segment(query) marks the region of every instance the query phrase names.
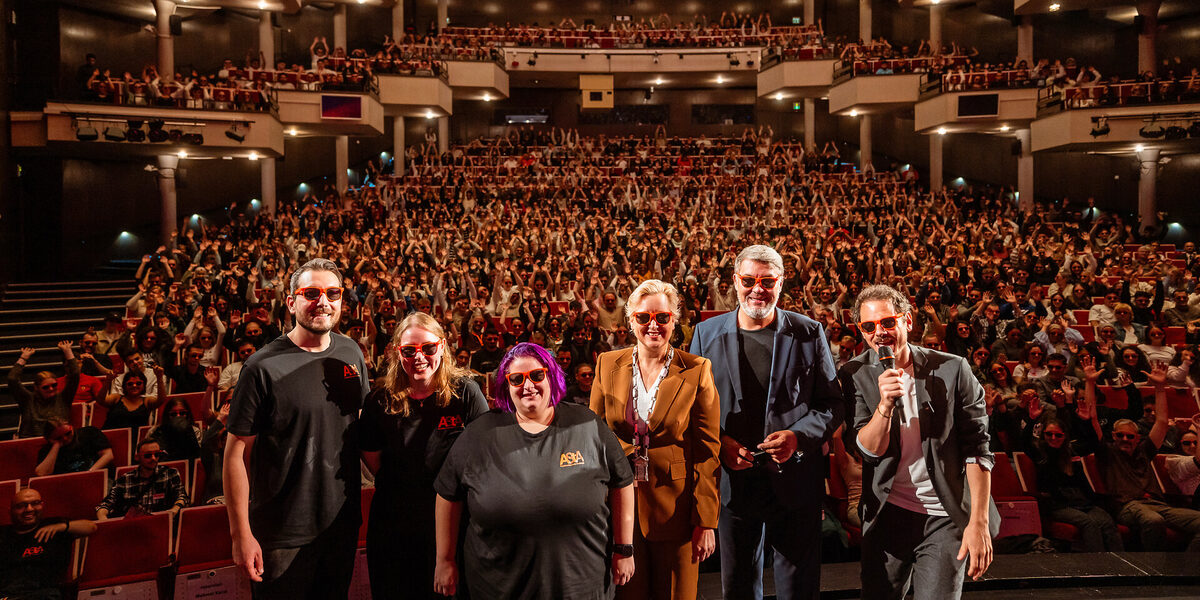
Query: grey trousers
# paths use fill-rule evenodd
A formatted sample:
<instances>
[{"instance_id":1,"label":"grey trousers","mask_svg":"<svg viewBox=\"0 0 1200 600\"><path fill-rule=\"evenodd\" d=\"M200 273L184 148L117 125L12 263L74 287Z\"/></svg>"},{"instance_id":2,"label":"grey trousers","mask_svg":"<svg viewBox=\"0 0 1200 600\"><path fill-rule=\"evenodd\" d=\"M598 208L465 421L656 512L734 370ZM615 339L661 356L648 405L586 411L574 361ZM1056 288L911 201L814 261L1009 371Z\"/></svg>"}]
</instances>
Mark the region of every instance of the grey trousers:
<instances>
[{"instance_id":1,"label":"grey trousers","mask_svg":"<svg viewBox=\"0 0 1200 600\"><path fill-rule=\"evenodd\" d=\"M862 544L862 600L902 600L912 587L915 600L944 600L961 596L966 561L956 559L962 540L962 531L950 518L919 514L885 503L865 535Z\"/></svg>"}]
</instances>

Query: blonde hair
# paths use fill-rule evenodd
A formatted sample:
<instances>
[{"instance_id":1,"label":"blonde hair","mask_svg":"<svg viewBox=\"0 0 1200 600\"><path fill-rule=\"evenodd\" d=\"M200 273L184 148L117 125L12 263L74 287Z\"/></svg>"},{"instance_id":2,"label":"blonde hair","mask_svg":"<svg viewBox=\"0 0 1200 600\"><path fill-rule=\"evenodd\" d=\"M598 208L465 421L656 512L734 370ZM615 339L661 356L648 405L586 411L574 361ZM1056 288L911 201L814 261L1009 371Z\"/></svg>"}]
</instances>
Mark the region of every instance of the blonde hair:
<instances>
[{"instance_id":1,"label":"blonde hair","mask_svg":"<svg viewBox=\"0 0 1200 600\"><path fill-rule=\"evenodd\" d=\"M644 298L652 295L661 294L666 296L674 320L678 321L680 317L680 298L677 288L672 284L656 279L648 279L639 284L630 294L625 304L625 316L627 320L632 316L634 305L640 303Z\"/></svg>"},{"instance_id":2,"label":"blonde hair","mask_svg":"<svg viewBox=\"0 0 1200 600\"><path fill-rule=\"evenodd\" d=\"M391 346L398 350L389 353L387 359L389 363L383 380L383 388L387 394L384 409L387 414L405 416L410 415L411 382L401 366L401 359L398 352L401 337L405 331L414 327L426 330L437 336L441 342L441 360L438 368L433 377L432 384L437 406L443 407L448 405L460 380L467 375L466 370L457 367L443 328L433 317L426 313L414 312L405 317L396 329L391 340Z\"/></svg>"}]
</instances>

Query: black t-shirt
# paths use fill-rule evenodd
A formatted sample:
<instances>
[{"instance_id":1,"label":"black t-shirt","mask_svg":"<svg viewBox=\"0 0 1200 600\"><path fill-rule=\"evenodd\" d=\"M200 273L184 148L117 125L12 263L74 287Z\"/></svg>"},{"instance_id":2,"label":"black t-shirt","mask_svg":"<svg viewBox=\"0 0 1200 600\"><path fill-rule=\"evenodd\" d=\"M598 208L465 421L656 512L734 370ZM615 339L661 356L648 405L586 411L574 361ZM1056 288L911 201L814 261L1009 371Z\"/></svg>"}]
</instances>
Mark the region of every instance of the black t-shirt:
<instances>
[{"instance_id":1,"label":"black t-shirt","mask_svg":"<svg viewBox=\"0 0 1200 600\"><path fill-rule=\"evenodd\" d=\"M190 373L184 365L172 366L167 369L169 378L173 381L172 393L179 394L202 392L206 390L208 385L205 376L205 368L200 366L195 373Z\"/></svg>"},{"instance_id":2,"label":"black t-shirt","mask_svg":"<svg viewBox=\"0 0 1200 600\"><path fill-rule=\"evenodd\" d=\"M361 482L356 427L357 416L369 388L366 365L358 345L344 335L332 334L328 349L310 353L296 346L287 336L280 336L246 361L233 395L226 429L235 436L255 436L250 463L250 525L255 536L263 548L285 548L305 545L330 526L341 511L346 519L359 520Z\"/></svg>"},{"instance_id":3,"label":"black t-shirt","mask_svg":"<svg viewBox=\"0 0 1200 600\"><path fill-rule=\"evenodd\" d=\"M584 598L605 598L611 595L609 570L610 512L607 502L609 491L632 484L632 471L615 435L587 407L561 402L548 429L533 435L519 427L514 414L494 410L478 418L464 432L450 452L434 486L438 494L453 501L464 502L471 517L463 549L462 569L468 590L474 597L567 599Z\"/></svg>"},{"instance_id":4,"label":"black t-shirt","mask_svg":"<svg viewBox=\"0 0 1200 600\"><path fill-rule=\"evenodd\" d=\"M563 401L567 402L571 402L585 406L590 406L591 392L582 390L577 384L573 384L567 387Z\"/></svg>"},{"instance_id":5,"label":"black t-shirt","mask_svg":"<svg viewBox=\"0 0 1200 600\"><path fill-rule=\"evenodd\" d=\"M744 446L754 449L762 440L765 428L767 396L769 389L773 357L774 340L777 322L773 320L770 325L758 330L738 329L740 378L742 390L741 411L729 414L726 423L727 433Z\"/></svg>"},{"instance_id":6,"label":"black t-shirt","mask_svg":"<svg viewBox=\"0 0 1200 600\"><path fill-rule=\"evenodd\" d=\"M394 515L397 519L416 516L409 509L420 509L431 518L434 502L433 483L449 451L467 424L488 411L488 405L478 385L468 378L458 382L456 392L447 406L437 406L435 396L414 402L413 408L408 416L386 413L385 406L389 392L383 389L374 390L365 400L360 420L360 448L365 451L381 451L379 470L375 479L376 497L391 502L403 502L401 506L391 506L380 514Z\"/></svg>"},{"instance_id":7,"label":"black t-shirt","mask_svg":"<svg viewBox=\"0 0 1200 600\"><path fill-rule=\"evenodd\" d=\"M108 439L97 427L85 426L75 430L75 441L69 445L60 447L54 469L53 474L61 474L87 471L98 460L102 451L112 447ZM37 458L39 464L49 452L51 445L48 441L38 452Z\"/></svg>"},{"instance_id":8,"label":"black t-shirt","mask_svg":"<svg viewBox=\"0 0 1200 600\"><path fill-rule=\"evenodd\" d=\"M0 597L22 598L24 593L31 593L43 590L54 590L67 577L72 545L74 537L60 532L45 542L38 542L35 538L36 531L46 525L67 523L67 519L59 518L42 519L37 528L25 533L17 533L12 525L0 527Z\"/></svg>"}]
</instances>

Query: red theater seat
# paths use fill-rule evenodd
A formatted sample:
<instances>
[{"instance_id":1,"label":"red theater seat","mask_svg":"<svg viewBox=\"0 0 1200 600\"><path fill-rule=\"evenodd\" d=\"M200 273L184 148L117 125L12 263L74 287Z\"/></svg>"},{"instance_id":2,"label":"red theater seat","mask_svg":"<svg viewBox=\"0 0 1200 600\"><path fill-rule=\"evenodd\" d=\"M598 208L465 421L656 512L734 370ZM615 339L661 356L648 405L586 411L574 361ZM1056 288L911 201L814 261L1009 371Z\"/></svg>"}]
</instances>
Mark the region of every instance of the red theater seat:
<instances>
[{"instance_id":1,"label":"red theater seat","mask_svg":"<svg viewBox=\"0 0 1200 600\"><path fill-rule=\"evenodd\" d=\"M23 480L34 475L34 470L37 464L37 453L46 442L42 437L0 441L0 480L18 479Z\"/></svg>"},{"instance_id":2,"label":"red theater seat","mask_svg":"<svg viewBox=\"0 0 1200 600\"><path fill-rule=\"evenodd\" d=\"M123 428L121 429L103 430L103 432L108 439L114 455L113 466L118 467L129 465L131 460L131 450L132 446L130 436L130 430Z\"/></svg>"},{"instance_id":3,"label":"red theater seat","mask_svg":"<svg viewBox=\"0 0 1200 600\"><path fill-rule=\"evenodd\" d=\"M29 486L42 494L44 504L43 517L63 517L69 519L95 519L95 508L105 496L107 489L107 470L90 471L30 478Z\"/></svg>"},{"instance_id":4,"label":"red theater seat","mask_svg":"<svg viewBox=\"0 0 1200 600\"><path fill-rule=\"evenodd\" d=\"M0 481L0 500L3 504L3 506L7 506L18 490L20 482L15 480ZM11 513L7 510L0 510L0 526L4 526L11 523Z\"/></svg>"},{"instance_id":5,"label":"red theater seat","mask_svg":"<svg viewBox=\"0 0 1200 600\"><path fill-rule=\"evenodd\" d=\"M182 574L232 565L232 548L227 509L222 504L184 508L180 513L176 557L178 573Z\"/></svg>"},{"instance_id":6,"label":"red theater seat","mask_svg":"<svg viewBox=\"0 0 1200 600\"><path fill-rule=\"evenodd\" d=\"M97 522L97 531L86 540L78 573L79 587L82 597L89 597L85 590L157 580L159 568L168 563L171 546L171 519L168 513L159 513L137 518L121 518Z\"/></svg>"}]
</instances>

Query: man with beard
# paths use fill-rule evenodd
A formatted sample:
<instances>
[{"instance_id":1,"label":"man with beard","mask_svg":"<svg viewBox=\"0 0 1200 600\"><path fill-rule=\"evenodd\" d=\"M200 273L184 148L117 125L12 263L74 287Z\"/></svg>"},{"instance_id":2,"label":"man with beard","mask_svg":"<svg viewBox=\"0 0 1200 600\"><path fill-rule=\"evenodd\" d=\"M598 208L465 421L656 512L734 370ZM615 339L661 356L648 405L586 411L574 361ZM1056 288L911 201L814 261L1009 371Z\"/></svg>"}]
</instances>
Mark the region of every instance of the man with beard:
<instances>
[{"instance_id":1,"label":"man with beard","mask_svg":"<svg viewBox=\"0 0 1200 600\"><path fill-rule=\"evenodd\" d=\"M846 444L856 443L863 455L863 484L860 508L863 524L862 567L862 597L867 598L904 598L911 586L917 598L959 598L965 573L978 580L990 565L992 553L991 540L999 528L999 518L989 496L992 455L989 449L988 420L984 391L964 358L907 343L913 327L912 308L906 296L885 284L864 288L851 310L870 349L843 366L840 375L847 405L854 407L854 425L848 429ZM884 358L879 351L885 346L889 350Z\"/></svg>"},{"instance_id":2,"label":"man with beard","mask_svg":"<svg viewBox=\"0 0 1200 600\"><path fill-rule=\"evenodd\" d=\"M724 597L761 600L764 544L772 546L776 597L782 599L816 599L820 591L820 547L812 541L819 538L826 462L820 449L843 420L844 413L838 380L823 327L808 317L775 307L783 286L784 265L780 254L768 246L754 245L743 249L735 259L734 283L740 308L705 321L696 326L690 351L713 361L713 371L721 408L721 510L718 529Z\"/></svg>"},{"instance_id":3,"label":"man with beard","mask_svg":"<svg viewBox=\"0 0 1200 600\"><path fill-rule=\"evenodd\" d=\"M26 598L43 599L60 598L60 586L68 575L73 539L90 535L98 529L94 522L86 520L68 520L61 518L42 519L43 501L41 494L36 489L26 488L17 492L10 500L11 525L0 527L0 598Z\"/></svg>"},{"instance_id":4,"label":"man with beard","mask_svg":"<svg viewBox=\"0 0 1200 600\"><path fill-rule=\"evenodd\" d=\"M226 426L229 433L222 465L235 562L254 581L255 598L345 598L348 593L361 514L359 455L354 429L369 383L364 356L355 342L331 331L340 318L343 297L342 278L335 262L316 258L299 267L291 276L286 304L296 323L291 331L269 343L246 360L235 389Z\"/></svg>"}]
</instances>

